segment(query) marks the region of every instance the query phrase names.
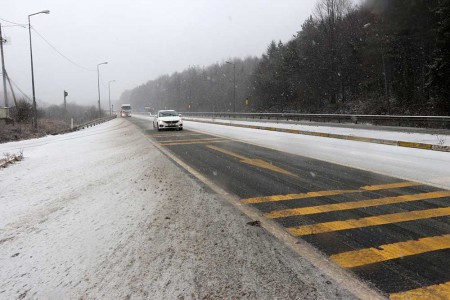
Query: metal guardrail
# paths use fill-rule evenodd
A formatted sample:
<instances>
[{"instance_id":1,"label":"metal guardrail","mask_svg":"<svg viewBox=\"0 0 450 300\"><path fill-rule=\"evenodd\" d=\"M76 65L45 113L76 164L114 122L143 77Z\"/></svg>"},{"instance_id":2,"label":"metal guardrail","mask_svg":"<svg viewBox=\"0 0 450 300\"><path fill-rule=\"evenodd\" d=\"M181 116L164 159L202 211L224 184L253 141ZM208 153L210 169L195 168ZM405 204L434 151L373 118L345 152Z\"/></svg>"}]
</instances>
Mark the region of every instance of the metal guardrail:
<instances>
[{"instance_id":1,"label":"metal guardrail","mask_svg":"<svg viewBox=\"0 0 450 300\"><path fill-rule=\"evenodd\" d=\"M182 112L183 116L220 118L231 119L245 118L248 119L273 120L300 121L319 122L346 123L352 123L354 124L363 123L375 125L400 126L413 127L436 128L450 129L450 116L409 116L387 115L361 115L339 114L309 114L287 113L241 113L219 112Z\"/></svg>"},{"instance_id":2,"label":"metal guardrail","mask_svg":"<svg viewBox=\"0 0 450 300\"><path fill-rule=\"evenodd\" d=\"M73 127L73 131L78 131L78 130L86 128L100 124L113 119L117 117L117 116L114 115L114 116L102 118L97 119L78 125L77 125Z\"/></svg>"}]
</instances>

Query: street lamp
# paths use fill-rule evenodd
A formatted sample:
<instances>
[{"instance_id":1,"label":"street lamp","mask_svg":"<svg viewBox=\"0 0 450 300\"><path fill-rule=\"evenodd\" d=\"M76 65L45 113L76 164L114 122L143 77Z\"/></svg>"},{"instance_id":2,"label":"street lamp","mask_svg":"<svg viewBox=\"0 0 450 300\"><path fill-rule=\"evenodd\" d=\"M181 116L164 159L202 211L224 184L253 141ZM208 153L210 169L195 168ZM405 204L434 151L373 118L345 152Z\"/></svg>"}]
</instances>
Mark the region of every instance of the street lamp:
<instances>
[{"instance_id":1,"label":"street lamp","mask_svg":"<svg viewBox=\"0 0 450 300\"><path fill-rule=\"evenodd\" d=\"M98 106L99 114L99 118L101 117L101 113L100 100L100 85L99 81L100 79L99 70L99 66L104 64L108 64L108 62L105 62L97 64L97 71L98 87Z\"/></svg>"},{"instance_id":2,"label":"street lamp","mask_svg":"<svg viewBox=\"0 0 450 300\"><path fill-rule=\"evenodd\" d=\"M30 17L39 14L48 14L51 12L48 10L44 10L39 12L28 15L28 25L29 33L30 49L31 65L32 85L33 108L33 116L34 128L37 129L37 112L35 94L34 74L33 57L32 48L31 27Z\"/></svg>"},{"instance_id":3,"label":"street lamp","mask_svg":"<svg viewBox=\"0 0 450 300\"><path fill-rule=\"evenodd\" d=\"M233 93L233 112L236 112L236 80L235 63L229 62L231 61L226 61L227 64L229 64L233 65L233 75L234 73L233 80L233 84L234 82L233 88L234 86Z\"/></svg>"},{"instance_id":4,"label":"street lamp","mask_svg":"<svg viewBox=\"0 0 450 300\"><path fill-rule=\"evenodd\" d=\"M109 98L109 104L110 118L112 115L111 106L110 91L110 86L111 82L115 82L115 80L111 80L108 82Z\"/></svg>"}]
</instances>

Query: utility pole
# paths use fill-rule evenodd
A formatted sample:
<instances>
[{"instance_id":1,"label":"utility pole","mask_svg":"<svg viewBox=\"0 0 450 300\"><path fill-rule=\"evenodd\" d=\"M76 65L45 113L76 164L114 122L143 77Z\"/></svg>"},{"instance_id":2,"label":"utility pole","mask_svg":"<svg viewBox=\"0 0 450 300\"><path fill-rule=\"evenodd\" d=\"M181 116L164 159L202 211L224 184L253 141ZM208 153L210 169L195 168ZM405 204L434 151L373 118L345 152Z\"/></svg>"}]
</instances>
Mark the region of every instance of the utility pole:
<instances>
[{"instance_id":1,"label":"utility pole","mask_svg":"<svg viewBox=\"0 0 450 300\"><path fill-rule=\"evenodd\" d=\"M228 64L234 65L233 66L233 112L236 112L236 76L235 63L228 61L225 62Z\"/></svg>"},{"instance_id":2,"label":"utility pole","mask_svg":"<svg viewBox=\"0 0 450 300\"><path fill-rule=\"evenodd\" d=\"M109 101L109 114L111 118L112 114L111 101L111 97L110 94L111 96L110 89L111 91L110 87L112 82L115 82L115 80L110 80L108 83L109 97L108 95Z\"/></svg>"},{"instance_id":3,"label":"utility pole","mask_svg":"<svg viewBox=\"0 0 450 300\"><path fill-rule=\"evenodd\" d=\"M66 98L68 95L68 94L64 89L64 121L67 121L67 107Z\"/></svg>"},{"instance_id":4,"label":"utility pole","mask_svg":"<svg viewBox=\"0 0 450 300\"><path fill-rule=\"evenodd\" d=\"M99 116L97 117L101 118L101 114L100 97L101 97L100 92L100 75L99 66L104 64L108 64L108 62L105 62L97 64L97 74L98 90L98 112Z\"/></svg>"},{"instance_id":5,"label":"utility pole","mask_svg":"<svg viewBox=\"0 0 450 300\"><path fill-rule=\"evenodd\" d=\"M4 55L3 46L4 40L2 35L1 24L0 22L0 49L1 55L2 71L3 85L4 95L4 99L5 107L7 107L9 106L8 102L6 84L6 70L4 60Z\"/></svg>"},{"instance_id":6,"label":"utility pole","mask_svg":"<svg viewBox=\"0 0 450 300\"><path fill-rule=\"evenodd\" d=\"M9 85L13 98L15 105L15 107L18 107L18 105L15 95L14 90L11 83L10 79L5 69L5 72L4 77L5 75L8 81Z\"/></svg>"},{"instance_id":7,"label":"utility pole","mask_svg":"<svg viewBox=\"0 0 450 300\"><path fill-rule=\"evenodd\" d=\"M31 22L30 17L39 14L49 14L50 12L49 10L46 10L28 15L28 25L29 35L30 51L31 71L32 86L33 106L33 124L35 131L37 128L37 112L36 101L35 90L34 75L33 54L32 47L31 26Z\"/></svg>"},{"instance_id":8,"label":"utility pole","mask_svg":"<svg viewBox=\"0 0 450 300\"><path fill-rule=\"evenodd\" d=\"M236 110L236 76L235 63L233 63L233 75L234 73L233 80L233 111L235 114Z\"/></svg>"},{"instance_id":9,"label":"utility pole","mask_svg":"<svg viewBox=\"0 0 450 300\"><path fill-rule=\"evenodd\" d=\"M390 101L389 90L388 86L386 70L385 59L384 51L383 46L383 41L381 41L380 46L382 62L382 70L384 82L384 87L386 100L387 104L388 114L389 116L391 113L391 108Z\"/></svg>"}]
</instances>

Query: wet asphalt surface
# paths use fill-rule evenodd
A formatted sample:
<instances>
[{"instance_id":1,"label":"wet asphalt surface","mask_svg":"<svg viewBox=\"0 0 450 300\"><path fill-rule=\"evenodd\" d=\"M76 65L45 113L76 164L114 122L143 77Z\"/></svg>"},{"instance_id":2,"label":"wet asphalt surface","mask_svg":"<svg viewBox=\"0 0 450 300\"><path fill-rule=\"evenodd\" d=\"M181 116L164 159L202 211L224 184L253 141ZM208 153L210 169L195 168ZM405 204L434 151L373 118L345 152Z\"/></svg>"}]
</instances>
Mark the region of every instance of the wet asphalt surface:
<instances>
[{"instance_id":1,"label":"wet asphalt surface","mask_svg":"<svg viewBox=\"0 0 450 300\"><path fill-rule=\"evenodd\" d=\"M304 157L294 155L188 130L178 131L162 131L152 130L150 122L131 117L130 121L139 126L146 135L164 147L190 166L230 193L236 195L244 202L257 208L264 217L273 219L298 238L307 241L342 267L350 270L392 298L409 296L406 292L418 289L414 295L421 297L438 285L448 286L450 279L450 192L422 184ZM442 290L440 295L444 299L450 296ZM428 287L427 291L421 290Z\"/></svg>"}]
</instances>

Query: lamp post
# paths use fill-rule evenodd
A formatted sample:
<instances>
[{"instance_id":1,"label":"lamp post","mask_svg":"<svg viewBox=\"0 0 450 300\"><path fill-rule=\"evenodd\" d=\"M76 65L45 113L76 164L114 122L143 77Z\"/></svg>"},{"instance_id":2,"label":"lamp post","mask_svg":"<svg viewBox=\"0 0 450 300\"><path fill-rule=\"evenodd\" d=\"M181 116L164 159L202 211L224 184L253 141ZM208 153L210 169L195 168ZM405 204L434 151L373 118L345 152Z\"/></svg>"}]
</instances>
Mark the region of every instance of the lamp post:
<instances>
[{"instance_id":1,"label":"lamp post","mask_svg":"<svg viewBox=\"0 0 450 300\"><path fill-rule=\"evenodd\" d=\"M111 82L115 82L115 80L111 80L108 82L109 98L109 107L110 117L112 116L111 103L110 90L110 86Z\"/></svg>"},{"instance_id":2,"label":"lamp post","mask_svg":"<svg viewBox=\"0 0 450 300\"><path fill-rule=\"evenodd\" d=\"M32 86L33 107L33 116L34 128L37 129L37 112L35 94L34 74L33 57L32 48L31 27L30 17L39 14L48 14L51 12L48 10L44 10L39 12L28 15L28 24L29 34L30 48L31 66Z\"/></svg>"},{"instance_id":3,"label":"lamp post","mask_svg":"<svg viewBox=\"0 0 450 300\"><path fill-rule=\"evenodd\" d=\"M9 104L8 103L6 83L6 73L4 59L3 47L3 43L6 41L2 36L2 26L0 22L0 51L2 67L3 86L4 94L4 98L5 108L8 108Z\"/></svg>"},{"instance_id":4,"label":"lamp post","mask_svg":"<svg viewBox=\"0 0 450 300\"><path fill-rule=\"evenodd\" d=\"M235 63L228 61L225 62L228 64L234 65L233 66L233 75L234 73L233 80L233 98L233 112L236 112L236 80Z\"/></svg>"},{"instance_id":5,"label":"lamp post","mask_svg":"<svg viewBox=\"0 0 450 300\"><path fill-rule=\"evenodd\" d=\"M100 81L99 77L100 79L99 70L99 66L104 64L108 64L108 62L105 62L97 64L97 71L98 87L98 106L99 114L99 118L101 118L101 114L100 99L100 86L99 79Z\"/></svg>"}]
</instances>

